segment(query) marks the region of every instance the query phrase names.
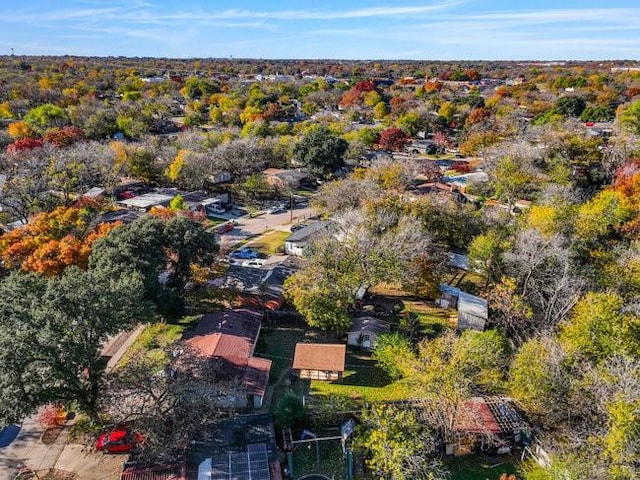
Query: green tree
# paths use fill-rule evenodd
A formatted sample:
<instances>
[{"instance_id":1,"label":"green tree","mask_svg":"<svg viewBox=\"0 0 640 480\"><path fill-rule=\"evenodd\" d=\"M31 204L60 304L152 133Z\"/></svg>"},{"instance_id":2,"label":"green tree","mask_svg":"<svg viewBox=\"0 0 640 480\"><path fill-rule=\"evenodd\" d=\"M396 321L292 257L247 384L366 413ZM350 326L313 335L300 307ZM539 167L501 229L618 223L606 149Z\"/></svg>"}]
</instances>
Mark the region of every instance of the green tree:
<instances>
[{"instance_id":1,"label":"green tree","mask_svg":"<svg viewBox=\"0 0 640 480\"><path fill-rule=\"evenodd\" d=\"M126 272L138 272L142 277L145 288L145 298L154 302L160 311L173 313L181 311L183 290L190 278L190 267L192 263L202 266L210 264L218 249L214 236L206 231L202 224L186 217L174 217L166 221L148 215L128 225L116 228L106 236L94 243L89 261L91 269L116 275ZM161 284L160 277L166 276L166 280Z\"/></svg>"},{"instance_id":2,"label":"green tree","mask_svg":"<svg viewBox=\"0 0 640 480\"><path fill-rule=\"evenodd\" d=\"M98 400L101 390L104 363L101 357L101 348L107 337L148 318L154 308L143 300L143 284L139 274L131 273L116 276L69 267L63 275L49 280L30 274L13 274L0 282L0 394L0 423L17 422L43 405L53 402L68 404L75 403L91 418L96 419L98 415Z\"/></svg>"},{"instance_id":3,"label":"green tree","mask_svg":"<svg viewBox=\"0 0 640 480\"><path fill-rule=\"evenodd\" d=\"M337 136L324 126L313 129L307 134L294 146L293 153L294 158L300 163L308 168L310 172L323 178L327 178L334 174L344 166L344 155L348 149L348 145L347 141Z\"/></svg>"},{"instance_id":4,"label":"green tree","mask_svg":"<svg viewBox=\"0 0 640 480\"><path fill-rule=\"evenodd\" d=\"M458 340L454 345L450 362L451 371L455 372L454 377L466 379L475 391L492 394L500 393L504 388L504 373L510 359L505 337L497 330L487 330L483 332L478 332L467 330L462 333Z\"/></svg>"},{"instance_id":5,"label":"green tree","mask_svg":"<svg viewBox=\"0 0 640 480\"><path fill-rule=\"evenodd\" d=\"M351 324L350 310L355 306L355 298L347 292L338 288L336 284L331 284L329 280L323 277L314 270L308 269L298 271L287 279L284 285L285 295L293 304L298 312L304 316L309 326L339 333L344 333Z\"/></svg>"},{"instance_id":6,"label":"green tree","mask_svg":"<svg viewBox=\"0 0 640 480\"><path fill-rule=\"evenodd\" d=\"M561 363L563 358L561 350L554 340L540 339L531 339L523 344L516 354L510 366L508 387L510 394L529 414L546 419L550 422L561 420L566 413L569 382L564 378Z\"/></svg>"},{"instance_id":7,"label":"green tree","mask_svg":"<svg viewBox=\"0 0 640 480\"><path fill-rule=\"evenodd\" d=\"M564 116L569 117L579 117L586 108L586 104L585 100L581 97L573 96L565 96L559 98L555 103L555 112Z\"/></svg>"},{"instance_id":8,"label":"green tree","mask_svg":"<svg viewBox=\"0 0 640 480\"><path fill-rule=\"evenodd\" d=\"M279 399L275 406L274 415L274 420L277 428L290 428L299 424L306 417L306 410L301 398L293 393L287 393Z\"/></svg>"},{"instance_id":9,"label":"green tree","mask_svg":"<svg viewBox=\"0 0 640 480\"><path fill-rule=\"evenodd\" d=\"M479 235L474 238L469 246L469 252L468 257L471 268L480 270L486 276L486 285L493 283L499 280L501 271L501 257L508 245L496 230L490 230L485 234Z\"/></svg>"},{"instance_id":10,"label":"green tree","mask_svg":"<svg viewBox=\"0 0 640 480\"><path fill-rule=\"evenodd\" d=\"M435 443L433 433L418 423L413 411L395 407L391 405L374 405L369 409L364 409L362 417L362 427L357 436L356 441L368 454L367 464L374 473L376 479L395 480L444 480L450 478L449 472L438 462L428 462L427 457L433 453Z\"/></svg>"},{"instance_id":11,"label":"green tree","mask_svg":"<svg viewBox=\"0 0 640 480\"><path fill-rule=\"evenodd\" d=\"M632 133L636 135L640 135L640 100L637 100L625 108L620 111L619 118L620 122L623 127Z\"/></svg>"},{"instance_id":12,"label":"green tree","mask_svg":"<svg viewBox=\"0 0 640 480\"><path fill-rule=\"evenodd\" d=\"M187 203L182 195L178 195L170 201L169 208L172 210L188 210L189 208L188 204Z\"/></svg>"},{"instance_id":13,"label":"green tree","mask_svg":"<svg viewBox=\"0 0 640 480\"><path fill-rule=\"evenodd\" d=\"M636 356L640 354L640 321L636 315L621 312L624 302L620 296L614 293L604 293L589 292L575 305L571 318L562 326L559 336L560 342L569 355L581 356L593 362L600 362L620 352L626 352Z\"/></svg>"},{"instance_id":14,"label":"green tree","mask_svg":"<svg viewBox=\"0 0 640 480\"><path fill-rule=\"evenodd\" d=\"M66 111L62 108L53 104L47 103L34 108L27 112L24 117L24 121L33 129L42 134L49 128L60 127L68 124L69 120Z\"/></svg>"},{"instance_id":15,"label":"green tree","mask_svg":"<svg viewBox=\"0 0 640 480\"><path fill-rule=\"evenodd\" d=\"M413 361L415 361L415 354L408 339L398 333L392 333L379 335L376 340L372 357L377 361L379 366L393 379L401 378L405 374L411 370L406 367Z\"/></svg>"},{"instance_id":16,"label":"green tree","mask_svg":"<svg viewBox=\"0 0 640 480\"><path fill-rule=\"evenodd\" d=\"M525 160L516 158L510 155L506 155L500 159L491 172L490 175L496 194L499 198L507 202L510 211L512 210L516 200L524 194L527 190L534 178Z\"/></svg>"}]
</instances>

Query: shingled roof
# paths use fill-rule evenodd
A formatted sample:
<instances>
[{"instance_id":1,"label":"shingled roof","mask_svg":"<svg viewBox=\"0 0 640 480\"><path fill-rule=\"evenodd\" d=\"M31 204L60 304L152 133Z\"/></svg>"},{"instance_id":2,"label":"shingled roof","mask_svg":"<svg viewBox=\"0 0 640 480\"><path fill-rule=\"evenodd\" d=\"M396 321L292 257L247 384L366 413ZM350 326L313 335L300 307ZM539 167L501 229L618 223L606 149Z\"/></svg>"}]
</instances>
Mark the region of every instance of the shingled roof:
<instances>
[{"instance_id":1,"label":"shingled roof","mask_svg":"<svg viewBox=\"0 0 640 480\"><path fill-rule=\"evenodd\" d=\"M331 371L344 372L345 366L346 344L323 344L297 343L295 350L293 368L299 370L310 370Z\"/></svg>"}]
</instances>

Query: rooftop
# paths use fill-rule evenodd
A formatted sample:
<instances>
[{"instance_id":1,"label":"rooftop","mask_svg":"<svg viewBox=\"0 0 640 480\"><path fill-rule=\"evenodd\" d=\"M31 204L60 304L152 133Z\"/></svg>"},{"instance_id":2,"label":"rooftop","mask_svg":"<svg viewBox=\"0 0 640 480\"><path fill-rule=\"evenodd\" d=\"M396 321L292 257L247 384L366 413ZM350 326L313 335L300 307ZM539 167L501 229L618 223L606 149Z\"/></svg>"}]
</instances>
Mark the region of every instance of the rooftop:
<instances>
[{"instance_id":1,"label":"rooftop","mask_svg":"<svg viewBox=\"0 0 640 480\"><path fill-rule=\"evenodd\" d=\"M390 325L389 323L374 317L366 316L362 317L357 317L352 320L352 324L348 332L349 333L363 332L386 333L390 332Z\"/></svg>"},{"instance_id":2,"label":"rooftop","mask_svg":"<svg viewBox=\"0 0 640 480\"><path fill-rule=\"evenodd\" d=\"M346 344L322 344L296 343L293 365L293 369L304 370L338 371L343 372L345 368Z\"/></svg>"},{"instance_id":3,"label":"rooftop","mask_svg":"<svg viewBox=\"0 0 640 480\"><path fill-rule=\"evenodd\" d=\"M119 203L129 208L148 209L154 206L165 204L168 204L175 196L175 195L160 193L147 193L135 197L120 201Z\"/></svg>"},{"instance_id":4,"label":"rooftop","mask_svg":"<svg viewBox=\"0 0 640 480\"><path fill-rule=\"evenodd\" d=\"M306 226L296 231L289 236L286 240L286 242L301 242L305 241L310 237L315 234L328 227L328 222L321 221L317 221Z\"/></svg>"}]
</instances>

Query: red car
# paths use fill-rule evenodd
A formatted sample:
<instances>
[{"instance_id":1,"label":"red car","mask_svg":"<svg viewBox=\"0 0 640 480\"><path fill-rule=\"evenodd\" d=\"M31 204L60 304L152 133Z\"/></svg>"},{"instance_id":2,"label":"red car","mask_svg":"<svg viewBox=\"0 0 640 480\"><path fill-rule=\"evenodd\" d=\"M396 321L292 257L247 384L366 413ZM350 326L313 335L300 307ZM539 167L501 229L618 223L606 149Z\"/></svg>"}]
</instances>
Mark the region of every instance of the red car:
<instances>
[{"instance_id":1,"label":"red car","mask_svg":"<svg viewBox=\"0 0 640 480\"><path fill-rule=\"evenodd\" d=\"M143 441L143 437L139 433L131 431L125 428L117 428L108 433L104 433L99 436L96 445L96 450L108 453L128 453Z\"/></svg>"}]
</instances>

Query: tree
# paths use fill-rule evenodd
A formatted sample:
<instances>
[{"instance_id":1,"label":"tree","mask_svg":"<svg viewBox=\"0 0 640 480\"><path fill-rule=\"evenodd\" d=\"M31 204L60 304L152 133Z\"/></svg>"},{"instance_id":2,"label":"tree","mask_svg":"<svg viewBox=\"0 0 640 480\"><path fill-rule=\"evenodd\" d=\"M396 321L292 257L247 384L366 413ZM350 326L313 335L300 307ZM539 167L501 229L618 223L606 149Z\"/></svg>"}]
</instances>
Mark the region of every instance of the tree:
<instances>
[{"instance_id":1,"label":"tree","mask_svg":"<svg viewBox=\"0 0 640 480\"><path fill-rule=\"evenodd\" d=\"M378 148L388 151L402 151L410 141L409 137L402 129L395 127L391 127L382 131L378 143Z\"/></svg>"},{"instance_id":2,"label":"tree","mask_svg":"<svg viewBox=\"0 0 640 480\"><path fill-rule=\"evenodd\" d=\"M138 275L108 276L71 267L59 278L47 279L31 274L14 273L0 282L0 423L16 423L45 404L52 402L78 405L81 410L95 420L98 415L98 400L101 389L104 365L101 356L101 348L107 337L148 318L153 310L143 299L142 281Z\"/></svg>"},{"instance_id":3,"label":"tree","mask_svg":"<svg viewBox=\"0 0 640 480\"><path fill-rule=\"evenodd\" d=\"M62 127L68 124L69 120L67 114L63 108L49 103L38 106L32 109L24 116L24 120L31 128L40 133L44 133L47 129L57 127Z\"/></svg>"},{"instance_id":4,"label":"tree","mask_svg":"<svg viewBox=\"0 0 640 480\"><path fill-rule=\"evenodd\" d=\"M525 194L534 178L533 174L527 163L524 159L517 158L511 155L506 155L499 160L495 166L488 172L494 187L496 195L501 199L507 202L510 211L512 211L516 200Z\"/></svg>"},{"instance_id":5,"label":"tree","mask_svg":"<svg viewBox=\"0 0 640 480\"><path fill-rule=\"evenodd\" d=\"M621 112L619 115L619 119L622 126L627 130L633 134L640 136L640 100L637 100L621 110Z\"/></svg>"},{"instance_id":6,"label":"tree","mask_svg":"<svg viewBox=\"0 0 640 480\"><path fill-rule=\"evenodd\" d=\"M509 379L508 386L510 394L526 412L539 418L546 424L550 425L556 422L563 421L568 411L569 390L571 377L563 365L564 353L554 337L542 337L532 339L524 343L517 352L509 368Z\"/></svg>"},{"instance_id":7,"label":"tree","mask_svg":"<svg viewBox=\"0 0 640 480\"><path fill-rule=\"evenodd\" d=\"M485 286L495 282L499 279L502 265L501 258L504 251L508 245L497 230L490 230L485 234L476 236L470 243L468 256L470 265L473 269L478 269L485 275L486 279Z\"/></svg>"},{"instance_id":8,"label":"tree","mask_svg":"<svg viewBox=\"0 0 640 480\"><path fill-rule=\"evenodd\" d=\"M451 477L449 473L438 461L429 462L427 457L435 452L435 434L425 427L419 424L412 410L380 404L364 410L362 416L363 426L357 436L356 441L368 454L367 465L374 473L376 479L403 480L417 479L445 480Z\"/></svg>"},{"instance_id":9,"label":"tree","mask_svg":"<svg viewBox=\"0 0 640 480\"><path fill-rule=\"evenodd\" d=\"M157 217L147 216L137 220L131 224L114 229L106 236L95 242L89 260L90 267L97 271L109 272L113 275L118 275L124 272L138 272L142 277L145 287L145 298L154 302L162 313L182 311L182 295L191 275L190 264L206 265L211 263L218 249L214 236L206 231L202 224L187 217L173 217L165 221ZM167 276L163 285L159 279L163 273Z\"/></svg>"},{"instance_id":10,"label":"tree","mask_svg":"<svg viewBox=\"0 0 640 480\"><path fill-rule=\"evenodd\" d=\"M600 293L588 292L574 307L571 318L562 326L559 337L561 343L569 355L583 357L593 362L601 362L620 352L625 352L636 356L640 355L640 319L632 314L626 314L622 312L623 300L619 295L612 293Z\"/></svg>"},{"instance_id":11,"label":"tree","mask_svg":"<svg viewBox=\"0 0 640 480\"><path fill-rule=\"evenodd\" d=\"M319 276L312 269L308 268L297 272L285 280L284 287L285 295L293 304L298 312L304 316L308 326L343 334L351 324L350 310L355 306L355 298L339 285L330 283L330 280Z\"/></svg>"},{"instance_id":12,"label":"tree","mask_svg":"<svg viewBox=\"0 0 640 480\"><path fill-rule=\"evenodd\" d=\"M334 174L344 166L344 155L348 148L348 142L332 133L328 128L321 126L312 130L307 134L294 146L293 153L294 158L300 163L308 168L310 172L323 178L327 178Z\"/></svg>"},{"instance_id":13,"label":"tree","mask_svg":"<svg viewBox=\"0 0 640 480\"><path fill-rule=\"evenodd\" d=\"M24 121L16 121L18 122L13 122L8 125L7 130L8 134L15 139L19 139L29 137L33 137L37 135L35 131Z\"/></svg>"},{"instance_id":14,"label":"tree","mask_svg":"<svg viewBox=\"0 0 640 480\"><path fill-rule=\"evenodd\" d=\"M415 356L408 339L398 333L392 333L379 335L376 340L372 357L377 361L379 366L393 379L401 378L407 371L406 364L411 362Z\"/></svg>"},{"instance_id":15,"label":"tree","mask_svg":"<svg viewBox=\"0 0 640 480\"><path fill-rule=\"evenodd\" d=\"M145 437L145 442L141 446L146 456L169 458L183 452L191 439L202 429L202 425L210 423L225 413L223 407L226 399L244 394L243 388L238 381L223 379L215 363L206 361L192 348L182 342L172 342L161 351L154 351L154 355L139 355L133 358L125 365L117 368L107 374L100 401L100 407L114 423L127 423L135 425L135 429Z\"/></svg>"},{"instance_id":16,"label":"tree","mask_svg":"<svg viewBox=\"0 0 640 480\"><path fill-rule=\"evenodd\" d=\"M14 230L0 237L0 256L6 267L19 269L25 272L35 272L50 276L58 276L69 266L73 265L86 269L93 242L106 235L119 224L101 224L91 228L90 223L95 212L91 208L68 207L58 207L52 211L39 214L33 218L31 222L23 227Z\"/></svg>"},{"instance_id":17,"label":"tree","mask_svg":"<svg viewBox=\"0 0 640 480\"><path fill-rule=\"evenodd\" d=\"M586 104L585 100L581 97L575 96L565 96L559 98L555 103L555 112L564 116L569 117L579 117L586 108Z\"/></svg>"}]
</instances>

